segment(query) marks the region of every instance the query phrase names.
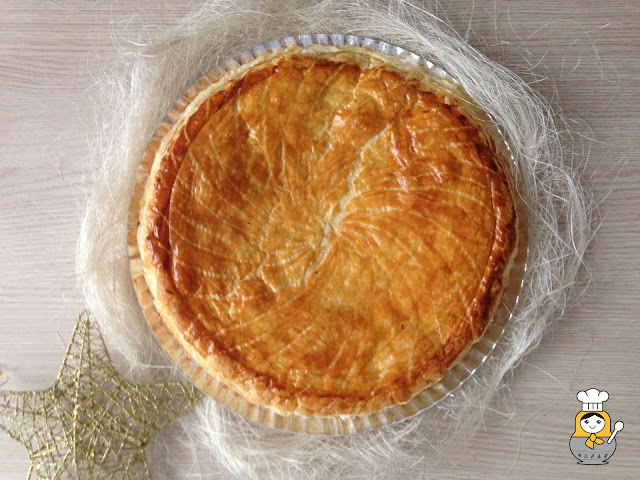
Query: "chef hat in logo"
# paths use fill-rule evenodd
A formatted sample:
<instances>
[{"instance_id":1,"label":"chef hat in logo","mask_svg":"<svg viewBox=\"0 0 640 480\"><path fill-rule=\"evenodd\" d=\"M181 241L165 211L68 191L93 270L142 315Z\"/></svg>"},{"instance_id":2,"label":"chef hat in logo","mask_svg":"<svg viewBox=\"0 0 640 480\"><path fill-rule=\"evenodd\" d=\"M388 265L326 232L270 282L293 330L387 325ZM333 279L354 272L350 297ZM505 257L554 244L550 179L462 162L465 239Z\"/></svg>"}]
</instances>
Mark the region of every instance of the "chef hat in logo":
<instances>
[{"instance_id":1,"label":"chef hat in logo","mask_svg":"<svg viewBox=\"0 0 640 480\"><path fill-rule=\"evenodd\" d=\"M601 391L594 388L590 388L585 391L581 391L577 393L577 399L582 402L583 407L583 411L601 411L603 410L602 406L603 402L608 401L609 395L607 391Z\"/></svg>"}]
</instances>

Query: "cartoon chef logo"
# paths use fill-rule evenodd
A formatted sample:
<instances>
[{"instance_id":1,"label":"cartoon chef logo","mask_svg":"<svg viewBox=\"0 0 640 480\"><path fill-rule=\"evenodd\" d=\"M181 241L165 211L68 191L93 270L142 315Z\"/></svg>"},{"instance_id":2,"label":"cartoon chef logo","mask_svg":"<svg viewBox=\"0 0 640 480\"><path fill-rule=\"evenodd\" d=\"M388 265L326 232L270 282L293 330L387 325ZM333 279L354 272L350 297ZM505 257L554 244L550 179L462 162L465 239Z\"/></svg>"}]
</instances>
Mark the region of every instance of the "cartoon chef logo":
<instances>
[{"instance_id":1,"label":"cartoon chef logo","mask_svg":"<svg viewBox=\"0 0 640 480\"><path fill-rule=\"evenodd\" d=\"M608 392L592 388L577 393L577 398L582 404L582 410L577 415L575 421L575 431L570 440L570 449L572 453L578 460L578 464L585 465L598 465L607 464L609 459L613 454L616 448L616 442L615 438L618 432L622 430L624 426L623 422L619 421L615 423L613 432L611 432L611 420L609 414L603 410L603 403L609 399Z\"/></svg>"}]
</instances>

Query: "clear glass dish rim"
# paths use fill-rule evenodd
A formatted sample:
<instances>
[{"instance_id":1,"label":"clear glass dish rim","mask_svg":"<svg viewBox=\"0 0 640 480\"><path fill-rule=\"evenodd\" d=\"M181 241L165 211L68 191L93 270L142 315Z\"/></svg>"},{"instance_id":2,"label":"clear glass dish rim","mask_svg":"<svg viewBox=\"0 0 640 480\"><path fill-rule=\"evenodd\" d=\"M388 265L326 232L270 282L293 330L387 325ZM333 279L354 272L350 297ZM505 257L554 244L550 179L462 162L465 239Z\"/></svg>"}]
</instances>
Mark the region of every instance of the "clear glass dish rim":
<instances>
[{"instance_id":1,"label":"clear glass dish rim","mask_svg":"<svg viewBox=\"0 0 640 480\"><path fill-rule=\"evenodd\" d=\"M527 210L516 192L516 207L519 221L518 230L518 251L512 267L508 284L504 289L500 303L496 308L493 319L481 336L448 372L443 379L427 387L406 403L391 406L379 412L361 415L307 416L294 414L282 415L271 409L252 404L218 380L192 359L169 331L155 307L143 274L136 238L140 200L155 151L152 139L139 169L129 214L129 244L131 271L136 292L144 313L159 343L188 378L205 393L237 413L272 427L302 433L325 434L345 434L385 426L401 421L435 406L442 402L468 381L487 360L501 339L517 305L527 266L526 261L528 251ZM304 48L316 45L358 47L414 62L425 70L426 74L459 86L458 82L438 65L405 49L380 40L354 35L332 34L305 34L287 37L258 45L230 57L202 79L167 114L156 131L155 140L162 138L184 111L187 104L204 88L256 59L280 50L296 46ZM502 131L496 126L499 137L493 139L502 144L502 152L513 165L516 161Z\"/></svg>"}]
</instances>

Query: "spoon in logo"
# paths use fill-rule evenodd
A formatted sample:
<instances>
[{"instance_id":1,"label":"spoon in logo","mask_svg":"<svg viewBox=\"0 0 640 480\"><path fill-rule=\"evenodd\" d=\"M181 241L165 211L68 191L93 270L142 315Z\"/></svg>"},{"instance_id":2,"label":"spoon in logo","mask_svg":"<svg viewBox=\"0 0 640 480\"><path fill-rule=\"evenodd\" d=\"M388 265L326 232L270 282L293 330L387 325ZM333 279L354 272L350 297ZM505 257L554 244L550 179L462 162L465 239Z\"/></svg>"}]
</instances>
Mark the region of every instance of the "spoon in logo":
<instances>
[{"instance_id":1,"label":"spoon in logo","mask_svg":"<svg viewBox=\"0 0 640 480\"><path fill-rule=\"evenodd\" d=\"M614 427L614 431L607 441L608 444L610 444L618 432L622 430L624 426L623 422L621 421L619 421L615 423Z\"/></svg>"}]
</instances>

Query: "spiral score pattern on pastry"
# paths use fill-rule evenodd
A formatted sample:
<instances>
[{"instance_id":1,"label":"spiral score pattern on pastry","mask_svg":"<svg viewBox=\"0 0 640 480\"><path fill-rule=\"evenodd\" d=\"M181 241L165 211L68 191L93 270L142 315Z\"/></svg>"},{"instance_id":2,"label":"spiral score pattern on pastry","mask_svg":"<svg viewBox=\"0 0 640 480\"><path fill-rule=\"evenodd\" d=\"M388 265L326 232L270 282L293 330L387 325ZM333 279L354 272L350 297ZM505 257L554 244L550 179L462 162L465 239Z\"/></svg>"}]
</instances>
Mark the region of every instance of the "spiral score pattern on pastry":
<instances>
[{"instance_id":1,"label":"spiral score pattern on pastry","mask_svg":"<svg viewBox=\"0 0 640 480\"><path fill-rule=\"evenodd\" d=\"M261 65L218 89L193 110L157 157L144 201L139 241L147 278L158 310L174 332L207 369L252 402L286 412L323 415L367 413L407 400L440 377L485 330L501 291L514 251L516 222L508 170L483 131L441 91L428 91L393 68L298 52Z\"/></svg>"}]
</instances>

